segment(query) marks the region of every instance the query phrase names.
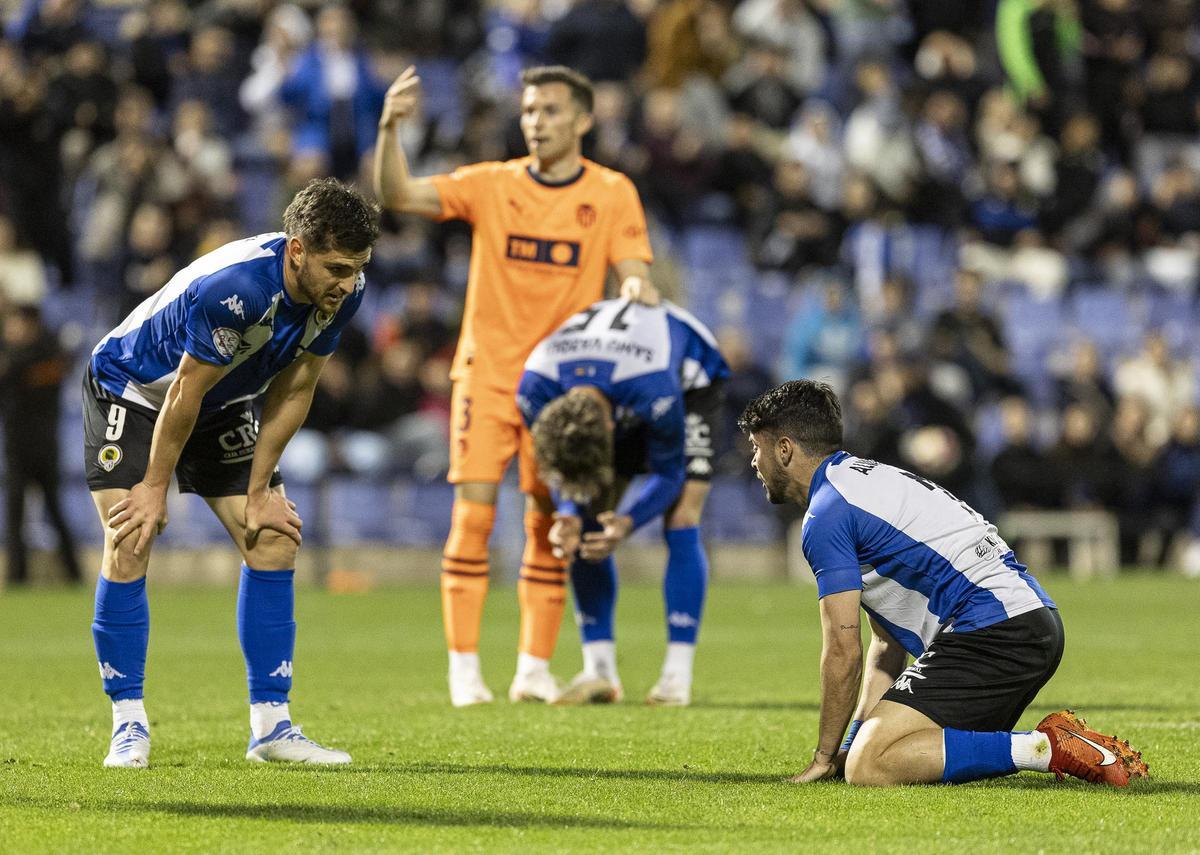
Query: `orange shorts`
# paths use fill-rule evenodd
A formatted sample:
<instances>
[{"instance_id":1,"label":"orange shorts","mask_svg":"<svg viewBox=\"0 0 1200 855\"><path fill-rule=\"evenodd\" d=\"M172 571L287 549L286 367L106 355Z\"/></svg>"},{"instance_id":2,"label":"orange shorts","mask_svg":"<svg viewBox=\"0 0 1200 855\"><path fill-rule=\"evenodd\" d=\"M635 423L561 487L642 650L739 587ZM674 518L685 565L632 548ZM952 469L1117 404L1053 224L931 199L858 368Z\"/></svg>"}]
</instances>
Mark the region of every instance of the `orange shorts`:
<instances>
[{"instance_id":1,"label":"orange shorts","mask_svg":"<svg viewBox=\"0 0 1200 855\"><path fill-rule=\"evenodd\" d=\"M550 493L538 477L531 436L516 405L515 394L467 379L455 381L453 385L450 431L450 467L447 480L453 484L476 482L500 483L513 456L519 456L520 491L533 495L546 496Z\"/></svg>"}]
</instances>

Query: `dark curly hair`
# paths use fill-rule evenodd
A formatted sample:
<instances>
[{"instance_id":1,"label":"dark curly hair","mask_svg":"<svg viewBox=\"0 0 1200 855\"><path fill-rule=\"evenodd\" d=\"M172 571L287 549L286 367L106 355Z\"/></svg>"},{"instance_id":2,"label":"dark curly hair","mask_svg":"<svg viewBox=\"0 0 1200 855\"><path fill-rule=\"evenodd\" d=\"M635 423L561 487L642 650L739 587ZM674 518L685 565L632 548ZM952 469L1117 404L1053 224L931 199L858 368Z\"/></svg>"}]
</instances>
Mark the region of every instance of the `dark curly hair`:
<instances>
[{"instance_id":1,"label":"dark curly hair","mask_svg":"<svg viewBox=\"0 0 1200 855\"><path fill-rule=\"evenodd\" d=\"M310 251L323 252L335 249L359 254L371 248L379 236L379 211L378 206L364 198L357 190L333 178L312 180L296 194L283 215L284 232L290 237L298 237Z\"/></svg>"},{"instance_id":2,"label":"dark curly hair","mask_svg":"<svg viewBox=\"0 0 1200 855\"><path fill-rule=\"evenodd\" d=\"M565 497L577 501L597 500L605 495L614 482L613 449L613 435L604 411L604 404L591 395L568 393L547 404L531 427L535 458L542 477Z\"/></svg>"},{"instance_id":3,"label":"dark curly hair","mask_svg":"<svg viewBox=\"0 0 1200 855\"><path fill-rule=\"evenodd\" d=\"M738 427L745 433L767 432L777 436L786 436L795 441L806 454L823 456L840 449L843 439L842 414L840 403L832 388L827 384L811 380L793 380L784 383L760 395L748 404L738 421Z\"/></svg>"},{"instance_id":4,"label":"dark curly hair","mask_svg":"<svg viewBox=\"0 0 1200 855\"><path fill-rule=\"evenodd\" d=\"M584 113L592 113L594 105L594 88L592 82L583 74L566 66L543 66L528 68L521 73L520 79L522 86L539 86L552 83L562 83L568 86L572 98Z\"/></svg>"}]
</instances>

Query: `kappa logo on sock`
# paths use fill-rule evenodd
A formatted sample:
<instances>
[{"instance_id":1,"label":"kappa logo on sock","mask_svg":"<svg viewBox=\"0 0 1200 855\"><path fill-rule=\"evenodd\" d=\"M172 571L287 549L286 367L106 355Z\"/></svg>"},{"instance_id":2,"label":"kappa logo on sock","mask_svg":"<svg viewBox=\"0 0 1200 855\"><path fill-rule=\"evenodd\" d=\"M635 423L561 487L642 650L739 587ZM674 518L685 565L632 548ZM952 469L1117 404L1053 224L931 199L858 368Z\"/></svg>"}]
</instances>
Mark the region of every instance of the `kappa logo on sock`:
<instances>
[{"instance_id":1,"label":"kappa logo on sock","mask_svg":"<svg viewBox=\"0 0 1200 855\"><path fill-rule=\"evenodd\" d=\"M269 676L276 677L291 678L293 675L293 665L291 660L283 660L280 664L274 671L270 672Z\"/></svg>"},{"instance_id":2,"label":"kappa logo on sock","mask_svg":"<svg viewBox=\"0 0 1200 855\"><path fill-rule=\"evenodd\" d=\"M678 611L670 612L667 619L669 626L679 628L686 628L697 627L699 622L696 618L686 613Z\"/></svg>"},{"instance_id":3,"label":"kappa logo on sock","mask_svg":"<svg viewBox=\"0 0 1200 855\"><path fill-rule=\"evenodd\" d=\"M125 678L126 675L118 671L108 662L98 662L100 676L105 680L110 680L118 678Z\"/></svg>"}]
</instances>

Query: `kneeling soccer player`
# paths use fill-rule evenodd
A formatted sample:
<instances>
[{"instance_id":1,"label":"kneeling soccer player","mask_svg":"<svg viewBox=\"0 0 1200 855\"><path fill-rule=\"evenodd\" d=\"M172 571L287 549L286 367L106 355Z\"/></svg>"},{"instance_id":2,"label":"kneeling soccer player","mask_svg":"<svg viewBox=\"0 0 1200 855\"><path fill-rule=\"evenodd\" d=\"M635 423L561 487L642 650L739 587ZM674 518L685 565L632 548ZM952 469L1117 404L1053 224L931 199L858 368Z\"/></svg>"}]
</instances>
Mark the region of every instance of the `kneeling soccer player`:
<instances>
[{"instance_id":1,"label":"kneeling soccer player","mask_svg":"<svg viewBox=\"0 0 1200 855\"><path fill-rule=\"evenodd\" d=\"M611 550L634 530L662 514L668 557L663 585L669 645L660 678L647 696L647 703L680 706L690 704L695 646L707 585L708 565L698 528L710 485L713 431L720 425L721 387L729 372L710 332L691 315L669 303L657 308L613 299L597 303L570 320L537 347L527 361L518 390L518 404L531 428L539 473L556 492L557 512L549 540L564 557L572 558L571 575L583 643L584 669L556 700L559 704L616 701L624 694L616 665L614 626L617 576ZM650 470L646 485L618 511L611 510L631 477Z\"/></svg>"},{"instance_id":2,"label":"kneeling soccer player","mask_svg":"<svg viewBox=\"0 0 1200 855\"><path fill-rule=\"evenodd\" d=\"M298 192L283 216L285 231L231 242L192 262L144 302L95 347L89 364L84 389L85 448L88 484L106 534L102 568L96 591L93 633L104 689L113 702L113 732L105 766L146 767L151 739L142 691L150 629L146 577L151 545L167 523L166 489L174 471L181 491L203 496L243 555L236 622L248 672L251 734L247 760L348 764L350 755L317 745L291 723L288 706L295 636L293 578L302 522L284 493L276 465L284 448L305 419L319 375L363 297L365 267L378 234L377 210L353 190L333 180L316 180ZM265 391L260 427L250 401Z\"/></svg>"},{"instance_id":3,"label":"kneeling soccer player","mask_svg":"<svg viewBox=\"0 0 1200 855\"><path fill-rule=\"evenodd\" d=\"M739 421L755 449L752 464L772 503L795 502L805 509L801 547L817 578L823 639L819 741L811 764L792 781L800 783L835 777L842 768L849 783L876 786L940 782L958 783L1033 770L1121 787L1148 773L1146 765L1127 743L1094 731L1069 709L1046 716L1033 732L1012 732L1021 714L1057 669L1064 646L1063 627L1055 605L985 518L944 489L917 475L842 451L841 407L829 385L798 379L772 389L750 403ZM870 618L872 634L864 680L860 634L860 604ZM856 693L859 697L854 723L850 721Z\"/></svg>"}]
</instances>

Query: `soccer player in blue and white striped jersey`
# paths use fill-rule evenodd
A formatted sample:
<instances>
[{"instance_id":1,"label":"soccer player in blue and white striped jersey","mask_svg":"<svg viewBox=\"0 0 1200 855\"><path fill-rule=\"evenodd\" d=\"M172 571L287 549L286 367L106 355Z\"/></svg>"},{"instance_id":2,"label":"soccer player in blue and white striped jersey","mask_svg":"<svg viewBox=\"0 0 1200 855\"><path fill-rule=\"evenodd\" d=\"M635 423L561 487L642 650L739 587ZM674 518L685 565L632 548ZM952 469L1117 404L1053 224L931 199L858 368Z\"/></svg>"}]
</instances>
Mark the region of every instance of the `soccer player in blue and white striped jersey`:
<instances>
[{"instance_id":1,"label":"soccer player in blue and white striped jersey","mask_svg":"<svg viewBox=\"0 0 1200 855\"><path fill-rule=\"evenodd\" d=\"M664 583L668 645L660 679L646 696L649 704L680 706L690 704L695 646L707 587L708 561L699 534L699 522L709 490L714 435L721 422L722 385L730 372L710 332L694 317L675 305L647 306L617 299L594 303L542 341L528 358L518 389L518 405L531 431L539 475L556 491L556 521L549 540L569 560L583 645L584 669L558 699L559 704L618 700L623 692L617 671L613 620L618 578L611 552L628 534L662 515L668 554ZM615 506L633 475L648 474L642 487Z\"/></svg>"},{"instance_id":2,"label":"soccer player in blue and white striped jersey","mask_svg":"<svg viewBox=\"0 0 1200 855\"><path fill-rule=\"evenodd\" d=\"M357 192L333 180L315 180L297 194L284 214L284 231L232 242L190 263L98 343L89 362L84 391L86 476L107 538L96 593L93 633L104 689L113 702L114 729L105 766L146 767L149 757L149 725L142 694L150 622L145 582L152 542L167 524L166 490L174 472L181 490L204 497L243 555L236 620L248 673L251 731L247 760L349 763L350 755L318 745L293 726L288 708L295 636L293 578L302 522L284 492L276 466L286 444L306 418L318 377L363 298L365 267L378 234L378 210ZM261 424L250 402L263 395Z\"/></svg>"},{"instance_id":3,"label":"soccer player in blue and white striped jersey","mask_svg":"<svg viewBox=\"0 0 1200 855\"><path fill-rule=\"evenodd\" d=\"M1035 769L1123 787L1148 769L1128 744L1090 729L1069 710L1047 716L1033 732L1012 731L1022 713L1057 669L1063 652L1064 632L1056 606L986 519L943 488L917 475L842 451L841 405L828 385L799 379L772 389L750 403L739 421L755 449L752 464L772 503L795 502L807 510L802 525L802 549L816 577L822 626L821 703L818 743L811 764L792 781L803 783L844 774L850 783L876 786L939 782L962 782ZM864 675L859 608L868 615L872 636Z\"/></svg>"}]
</instances>

